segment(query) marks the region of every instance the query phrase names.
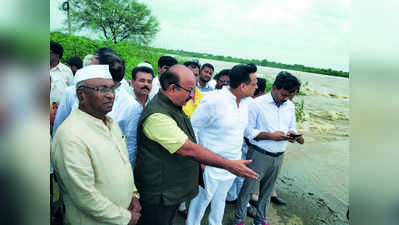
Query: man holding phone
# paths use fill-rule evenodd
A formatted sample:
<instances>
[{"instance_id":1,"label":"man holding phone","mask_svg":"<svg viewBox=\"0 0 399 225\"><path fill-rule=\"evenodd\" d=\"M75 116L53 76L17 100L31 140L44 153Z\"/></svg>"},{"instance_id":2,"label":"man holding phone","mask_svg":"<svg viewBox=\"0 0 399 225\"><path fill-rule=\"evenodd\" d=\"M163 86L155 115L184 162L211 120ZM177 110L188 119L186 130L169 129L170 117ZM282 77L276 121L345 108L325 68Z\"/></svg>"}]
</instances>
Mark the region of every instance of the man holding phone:
<instances>
[{"instance_id":1,"label":"man holding phone","mask_svg":"<svg viewBox=\"0 0 399 225\"><path fill-rule=\"evenodd\" d=\"M243 225L247 212L247 205L256 185L258 181L260 188L256 216L253 223L256 225L268 225L266 215L268 207L270 203L270 198L284 158L284 153L287 145L287 141L293 142L304 143L303 135L296 134L296 126L295 105L289 100L296 90L299 90L301 84L297 78L288 72L282 71L277 75L270 93L257 98L249 105L248 124L245 133L251 144L247 154L247 159L252 159L252 163L247 166L259 174L259 179L246 179L238 196L236 211L234 220L235 224Z\"/></svg>"}]
</instances>

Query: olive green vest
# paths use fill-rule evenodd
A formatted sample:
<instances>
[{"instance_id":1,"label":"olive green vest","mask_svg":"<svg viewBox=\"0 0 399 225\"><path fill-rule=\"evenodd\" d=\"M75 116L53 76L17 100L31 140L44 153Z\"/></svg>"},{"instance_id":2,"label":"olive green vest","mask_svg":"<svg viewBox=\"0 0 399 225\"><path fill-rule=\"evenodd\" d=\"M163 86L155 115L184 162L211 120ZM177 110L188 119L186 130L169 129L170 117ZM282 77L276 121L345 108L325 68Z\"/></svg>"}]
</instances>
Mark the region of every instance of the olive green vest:
<instances>
[{"instance_id":1,"label":"olive green vest","mask_svg":"<svg viewBox=\"0 0 399 225\"><path fill-rule=\"evenodd\" d=\"M135 184L142 200L146 202L154 204L175 205L180 204L181 202L190 200L196 196L198 192L199 170L199 163L191 158L182 156L176 153L172 154L166 149L156 142L149 139L143 132L143 121L149 116L155 113L161 113L170 117L175 120L178 126L188 137L192 142L196 143L195 135L189 119L182 110L182 107L177 106L167 97L159 91L145 107L138 122L137 135L137 157L134 172Z\"/></svg>"}]
</instances>

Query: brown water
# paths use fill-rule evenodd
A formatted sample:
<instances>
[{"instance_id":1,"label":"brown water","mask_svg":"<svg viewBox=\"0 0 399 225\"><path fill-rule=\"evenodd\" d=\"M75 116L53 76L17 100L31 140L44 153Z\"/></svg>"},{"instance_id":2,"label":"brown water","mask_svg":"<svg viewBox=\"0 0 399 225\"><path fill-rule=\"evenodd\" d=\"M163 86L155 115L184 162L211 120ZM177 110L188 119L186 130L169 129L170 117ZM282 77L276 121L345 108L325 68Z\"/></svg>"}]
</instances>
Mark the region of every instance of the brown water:
<instances>
[{"instance_id":1,"label":"brown water","mask_svg":"<svg viewBox=\"0 0 399 225\"><path fill-rule=\"evenodd\" d=\"M349 79L294 71L288 71L300 79L303 85L301 89L307 96L296 96L295 101L305 100L304 112L306 120L298 125L298 132L304 134L305 140L305 145L289 144L285 160L277 185L278 194L291 203L286 207L281 207L276 210L272 207L269 213L274 219L274 224L347 224L345 214L349 204L349 142L350 138L349 131ZM281 69L263 67L259 66L257 76L266 78L268 82L272 81ZM226 68L231 68L235 63L203 59L200 59L200 64L208 62L214 65L216 72Z\"/></svg>"}]
</instances>

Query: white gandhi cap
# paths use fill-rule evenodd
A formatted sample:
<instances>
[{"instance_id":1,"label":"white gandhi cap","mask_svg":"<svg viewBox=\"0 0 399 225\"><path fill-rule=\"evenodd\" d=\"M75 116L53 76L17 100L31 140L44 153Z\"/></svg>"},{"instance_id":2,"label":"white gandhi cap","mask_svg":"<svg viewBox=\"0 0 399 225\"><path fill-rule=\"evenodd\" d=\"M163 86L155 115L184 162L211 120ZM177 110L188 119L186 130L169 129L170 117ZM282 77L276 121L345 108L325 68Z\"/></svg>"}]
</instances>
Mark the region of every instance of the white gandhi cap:
<instances>
[{"instance_id":1,"label":"white gandhi cap","mask_svg":"<svg viewBox=\"0 0 399 225\"><path fill-rule=\"evenodd\" d=\"M109 66L107 65L89 65L78 70L75 75L74 79L75 85L79 82L82 81L90 79L97 78L112 79L112 77L109 70Z\"/></svg>"}]
</instances>

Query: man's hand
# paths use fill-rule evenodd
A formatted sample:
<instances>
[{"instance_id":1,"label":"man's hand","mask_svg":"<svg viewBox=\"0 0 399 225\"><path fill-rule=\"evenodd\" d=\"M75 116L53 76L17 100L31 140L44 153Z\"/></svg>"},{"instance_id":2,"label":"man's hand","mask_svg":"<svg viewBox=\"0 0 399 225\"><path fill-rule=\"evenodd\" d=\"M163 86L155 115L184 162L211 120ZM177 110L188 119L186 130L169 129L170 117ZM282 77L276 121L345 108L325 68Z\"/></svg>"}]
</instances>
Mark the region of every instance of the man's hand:
<instances>
[{"instance_id":1,"label":"man's hand","mask_svg":"<svg viewBox=\"0 0 399 225\"><path fill-rule=\"evenodd\" d=\"M200 165L201 167L202 173L205 169L205 165L201 163Z\"/></svg>"},{"instance_id":2,"label":"man's hand","mask_svg":"<svg viewBox=\"0 0 399 225\"><path fill-rule=\"evenodd\" d=\"M136 197L132 197L128 210L130 211L137 212L139 213L141 210L141 206L138 199Z\"/></svg>"},{"instance_id":3,"label":"man's hand","mask_svg":"<svg viewBox=\"0 0 399 225\"><path fill-rule=\"evenodd\" d=\"M291 138L290 136L284 135L286 134L282 131L276 131L270 134L271 139L270 137L270 139L276 141L290 140Z\"/></svg>"},{"instance_id":4,"label":"man's hand","mask_svg":"<svg viewBox=\"0 0 399 225\"><path fill-rule=\"evenodd\" d=\"M128 225L136 225L141 215L139 212L130 211L131 215L130 221L129 221Z\"/></svg>"},{"instance_id":5,"label":"man's hand","mask_svg":"<svg viewBox=\"0 0 399 225\"><path fill-rule=\"evenodd\" d=\"M291 143L299 142L297 143L302 144L304 143L304 138L302 134L301 136L294 138L295 137L290 137L290 139L288 141ZM296 134L296 132L294 131L288 131L287 134L288 137L290 134Z\"/></svg>"},{"instance_id":6,"label":"man's hand","mask_svg":"<svg viewBox=\"0 0 399 225\"><path fill-rule=\"evenodd\" d=\"M230 164L227 169L227 170L236 175L241 177L248 178L257 179L259 175L245 165L252 162L252 160L230 160Z\"/></svg>"}]
</instances>

